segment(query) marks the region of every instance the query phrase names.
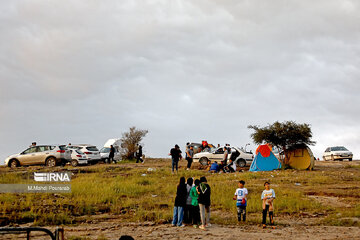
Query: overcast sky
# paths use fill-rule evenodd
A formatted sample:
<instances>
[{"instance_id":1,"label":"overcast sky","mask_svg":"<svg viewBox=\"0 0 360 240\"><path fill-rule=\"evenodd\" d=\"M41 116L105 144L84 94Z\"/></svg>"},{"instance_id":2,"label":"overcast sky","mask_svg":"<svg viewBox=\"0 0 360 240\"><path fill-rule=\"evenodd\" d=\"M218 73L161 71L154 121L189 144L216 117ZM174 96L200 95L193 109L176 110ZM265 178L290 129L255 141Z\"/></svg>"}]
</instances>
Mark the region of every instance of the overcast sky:
<instances>
[{"instance_id":1,"label":"overcast sky","mask_svg":"<svg viewBox=\"0 0 360 240\"><path fill-rule=\"evenodd\" d=\"M165 157L174 144L184 146L187 141L198 142L205 139L214 144L230 143L239 147L251 142L250 150L256 148L250 138L251 130L246 128L250 124L263 126L276 121L294 120L299 123L310 123L316 145L312 147L316 157L320 157L327 146L344 145L354 152L356 159L360 158L360 95L360 2L356 0L290 1L223 0L211 1L196 0L128 1L50 1L40 0L18 1L0 1L0 164L9 155L24 150L35 140L38 144L59 143L91 143L101 147L107 139L120 137L131 126L150 130L144 141L144 154L154 157Z\"/></svg>"}]
</instances>

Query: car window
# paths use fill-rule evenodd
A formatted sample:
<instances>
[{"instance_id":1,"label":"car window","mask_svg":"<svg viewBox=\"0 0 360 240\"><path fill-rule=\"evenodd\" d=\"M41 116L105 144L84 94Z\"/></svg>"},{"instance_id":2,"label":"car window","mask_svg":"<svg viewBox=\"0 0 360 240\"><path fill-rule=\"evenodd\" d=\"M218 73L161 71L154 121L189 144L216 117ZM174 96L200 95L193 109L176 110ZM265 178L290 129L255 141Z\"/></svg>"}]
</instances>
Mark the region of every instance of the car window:
<instances>
[{"instance_id":1,"label":"car window","mask_svg":"<svg viewBox=\"0 0 360 240\"><path fill-rule=\"evenodd\" d=\"M37 152L41 152L48 151L49 147L48 149L48 146L40 146L37 148Z\"/></svg>"},{"instance_id":2,"label":"car window","mask_svg":"<svg viewBox=\"0 0 360 240\"><path fill-rule=\"evenodd\" d=\"M32 147L30 148L29 148L22 153L26 154L32 153L36 152L36 147Z\"/></svg>"},{"instance_id":3,"label":"car window","mask_svg":"<svg viewBox=\"0 0 360 240\"><path fill-rule=\"evenodd\" d=\"M92 146L88 147L85 148L89 151L100 151L96 148L98 147Z\"/></svg>"},{"instance_id":4,"label":"car window","mask_svg":"<svg viewBox=\"0 0 360 240\"><path fill-rule=\"evenodd\" d=\"M330 148L328 148L324 151L326 152L330 152Z\"/></svg>"},{"instance_id":5,"label":"car window","mask_svg":"<svg viewBox=\"0 0 360 240\"><path fill-rule=\"evenodd\" d=\"M61 150L66 150L66 146L64 145L60 145L59 148Z\"/></svg>"},{"instance_id":6,"label":"car window","mask_svg":"<svg viewBox=\"0 0 360 240\"><path fill-rule=\"evenodd\" d=\"M347 148L340 146L342 147L332 147L332 151L348 151L348 149L345 149Z\"/></svg>"},{"instance_id":7,"label":"car window","mask_svg":"<svg viewBox=\"0 0 360 240\"><path fill-rule=\"evenodd\" d=\"M55 148L55 146L49 146L50 148L50 150L54 150Z\"/></svg>"},{"instance_id":8,"label":"car window","mask_svg":"<svg viewBox=\"0 0 360 240\"><path fill-rule=\"evenodd\" d=\"M77 154L83 154L81 151L77 150L75 150Z\"/></svg>"},{"instance_id":9,"label":"car window","mask_svg":"<svg viewBox=\"0 0 360 240\"><path fill-rule=\"evenodd\" d=\"M215 153L216 154L223 154L224 152L223 148L220 148L216 150Z\"/></svg>"},{"instance_id":10,"label":"car window","mask_svg":"<svg viewBox=\"0 0 360 240\"><path fill-rule=\"evenodd\" d=\"M110 152L110 148L102 148L100 152L103 153L109 153Z\"/></svg>"}]
</instances>

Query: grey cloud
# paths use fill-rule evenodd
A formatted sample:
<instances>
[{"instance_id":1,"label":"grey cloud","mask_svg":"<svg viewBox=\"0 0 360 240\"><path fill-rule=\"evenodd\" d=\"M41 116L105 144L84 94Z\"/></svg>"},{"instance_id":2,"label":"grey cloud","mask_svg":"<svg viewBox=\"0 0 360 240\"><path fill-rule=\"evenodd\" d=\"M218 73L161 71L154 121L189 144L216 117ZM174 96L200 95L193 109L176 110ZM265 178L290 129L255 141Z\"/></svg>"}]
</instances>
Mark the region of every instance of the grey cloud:
<instances>
[{"instance_id":1,"label":"grey cloud","mask_svg":"<svg viewBox=\"0 0 360 240\"><path fill-rule=\"evenodd\" d=\"M356 110L360 103L359 96L360 57L359 5L357 1L222 1L77 1L70 4L59 1L2 1L0 16L0 113L0 158L24 148L33 140L40 142L91 142L100 146L108 138L117 137L130 126L134 125L151 130L145 141L147 154L154 156L166 156L169 146L207 139L211 142L244 145L250 141L247 125L253 124L263 125L278 120L294 120L312 124L315 139L318 143L313 149L318 157L327 145L347 145L359 157L360 149L356 144L360 139L357 120L360 116Z\"/></svg>"}]
</instances>

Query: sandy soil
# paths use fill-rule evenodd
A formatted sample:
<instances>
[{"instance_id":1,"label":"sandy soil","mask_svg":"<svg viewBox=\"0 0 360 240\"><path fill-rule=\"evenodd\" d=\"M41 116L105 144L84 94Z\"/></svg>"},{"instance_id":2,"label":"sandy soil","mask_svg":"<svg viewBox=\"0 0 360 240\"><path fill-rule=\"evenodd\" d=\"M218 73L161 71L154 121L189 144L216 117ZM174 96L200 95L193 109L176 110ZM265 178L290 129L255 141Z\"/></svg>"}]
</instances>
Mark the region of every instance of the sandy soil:
<instances>
[{"instance_id":1,"label":"sandy soil","mask_svg":"<svg viewBox=\"0 0 360 240\"><path fill-rule=\"evenodd\" d=\"M205 231L204 230L196 229L191 226L187 226L183 228L173 227L169 224L157 225L150 223L143 223L141 224L135 223L104 222L100 224L84 224L74 227L65 227L65 239L80 237L84 239L118 239L123 235L129 235L136 239L179 239L183 240L192 239L211 239L232 240L244 238L251 239L360 239L360 228L354 227L311 226L298 226L298 225L287 227L279 226L275 229L267 228L263 230L260 226L250 225L229 226L213 225ZM8 234L4 240L11 239ZM42 237L36 238L33 239L43 239ZM54 230L51 226L49 229Z\"/></svg>"}]
</instances>

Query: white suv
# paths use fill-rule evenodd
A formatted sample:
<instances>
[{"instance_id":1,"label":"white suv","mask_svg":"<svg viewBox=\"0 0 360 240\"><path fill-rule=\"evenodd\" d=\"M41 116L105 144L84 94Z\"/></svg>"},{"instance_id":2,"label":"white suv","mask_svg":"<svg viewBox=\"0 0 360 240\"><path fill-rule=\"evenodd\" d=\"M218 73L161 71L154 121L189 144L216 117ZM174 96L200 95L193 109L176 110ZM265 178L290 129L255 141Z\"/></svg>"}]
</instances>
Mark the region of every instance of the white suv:
<instances>
[{"instance_id":1,"label":"white suv","mask_svg":"<svg viewBox=\"0 0 360 240\"><path fill-rule=\"evenodd\" d=\"M207 160L214 161L222 161L224 156L224 147L220 147L218 148L214 148L209 152L202 152L198 153L193 156L193 160L194 162L198 162L202 165L207 165ZM239 148L237 147L231 147L231 154L229 154L228 159L233 159L238 166L241 167L245 167L246 165L250 165L254 158L252 153L245 152Z\"/></svg>"},{"instance_id":2,"label":"white suv","mask_svg":"<svg viewBox=\"0 0 360 240\"><path fill-rule=\"evenodd\" d=\"M71 145L66 147L69 149L76 149L80 151L85 154L86 158L88 161L88 163L96 163L100 161L101 161L100 151L98 150L96 146L87 144L78 144L76 145Z\"/></svg>"},{"instance_id":3,"label":"white suv","mask_svg":"<svg viewBox=\"0 0 360 240\"><path fill-rule=\"evenodd\" d=\"M323 155L323 160L331 160L333 161L338 160L342 161L343 159L347 159L350 161L352 161L353 157L353 153L343 146L337 146L333 147L328 147L325 151Z\"/></svg>"}]
</instances>

